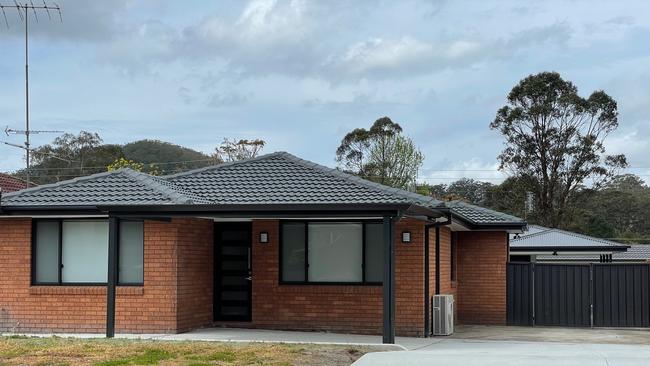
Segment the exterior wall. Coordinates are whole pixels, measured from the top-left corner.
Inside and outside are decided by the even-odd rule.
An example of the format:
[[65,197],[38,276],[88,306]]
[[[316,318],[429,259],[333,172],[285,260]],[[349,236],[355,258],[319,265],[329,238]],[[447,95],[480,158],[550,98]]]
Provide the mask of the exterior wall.
[[[252,310],[253,318],[250,326],[260,328],[306,330],[320,330],[372,334],[380,334],[382,329],[382,286],[346,285],[279,285],[279,223],[276,219],[253,222],[253,299]],[[395,227],[396,269],[396,334],[401,335],[420,336],[424,335],[424,321],[423,317],[424,301],[423,287],[424,281],[423,247],[424,237],[424,229],[421,222],[409,218],[398,222]],[[412,243],[408,244],[401,243],[401,233],[405,230],[411,231]],[[256,241],[262,231],[269,232],[269,243],[259,245]]]
[[[144,286],[119,286],[117,291],[116,328],[117,332],[148,333],[173,333],[211,325],[213,317],[213,221],[198,219],[175,219],[171,222],[145,221]],[[382,330],[382,287],[362,285],[279,285],[279,220],[255,220],[253,224],[252,263],[252,322],[236,325],[272,329],[317,330],[372,334],[380,334]],[[104,332],[106,308],[106,290],[104,286],[31,286],[31,219],[3,219],[0,224],[0,331],[33,332]],[[459,232],[457,247],[457,283],[451,282],[451,230],[441,226],[440,233],[441,294],[455,294],[458,323],[475,324],[506,324],[506,283],[507,239],[506,232]],[[406,336],[424,336],[424,222],[404,218],[395,225],[396,274],[396,334]],[[430,275],[428,279],[431,295],[435,294],[435,229],[430,228]],[[411,231],[412,243],[406,244],[401,242],[401,231]],[[269,244],[257,243],[261,231],[269,232]]]
[[204,326],[211,325],[213,321],[213,295],[214,247],[213,236],[214,224],[212,220],[185,220],[177,226],[177,253],[178,257],[177,290],[178,299],[177,314],[177,327],[176,331],[181,332]]
[[[116,331],[121,332],[146,333],[169,333],[205,324],[207,309],[210,308],[209,320],[211,321],[211,268],[208,275],[205,269],[207,260],[211,263],[212,237],[207,225],[200,220],[175,220],[171,223],[146,221],[144,236],[144,286],[119,286],[117,290],[116,307]],[[31,219],[0,219],[0,301],[0,331],[33,332],[105,332],[106,286],[31,286]],[[198,263],[204,269],[196,275],[188,267]],[[192,300],[201,291],[208,291],[209,295],[200,296]],[[193,235],[185,240],[179,240],[179,236],[189,234]]]
[[456,303],[458,322],[464,324],[483,324],[506,325],[506,268],[508,255],[507,232],[492,232],[484,231],[482,232],[459,232],[457,247],[457,273],[458,285],[457,289],[458,299]]

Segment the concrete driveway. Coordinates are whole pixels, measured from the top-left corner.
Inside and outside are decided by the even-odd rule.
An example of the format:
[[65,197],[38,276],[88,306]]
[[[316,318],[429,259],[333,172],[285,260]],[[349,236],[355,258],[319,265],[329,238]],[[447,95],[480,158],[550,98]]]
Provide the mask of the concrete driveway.
[[416,350],[368,353],[352,365],[357,366],[381,366],[385,365],[414,366],[426,365],[465,366],[498,366],[518,365],[545,366],[611,366],[650,365],[650,345],[640,345],[602,344],[589,343],[587,344],[546,342],[487,341],[452,339],[446,339]]

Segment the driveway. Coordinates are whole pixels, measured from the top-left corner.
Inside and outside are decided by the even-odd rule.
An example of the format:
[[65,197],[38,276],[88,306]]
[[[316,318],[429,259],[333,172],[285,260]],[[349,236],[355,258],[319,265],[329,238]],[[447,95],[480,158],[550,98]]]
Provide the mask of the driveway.
[[650,365],[650,345],[636,345],[581,343],[535,342],[497,341],[451,339],[447,338],[430,345],[415,350],[368,353],[352,365],[357,366],[381,366],[385,365],[414,366],[426,365],[465,366],[506,366],[510,365],[553,366],[611,366]]

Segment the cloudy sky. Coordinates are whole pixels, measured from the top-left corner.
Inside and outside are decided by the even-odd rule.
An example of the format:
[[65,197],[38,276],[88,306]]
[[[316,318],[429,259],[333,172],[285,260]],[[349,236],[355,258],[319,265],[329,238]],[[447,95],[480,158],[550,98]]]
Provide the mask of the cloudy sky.
[[[193,1],[125,0],[103,1],[60,0],[64,22],[47,21],[44,14],[32,28],[30,73],[32,128],[77,133],[81,130],[96,131],[110,144],[152,137],[209,152],[225,137],[266,139],[266,152],[281,150],[333,167],[335,150],[346,131],[369,125],[380,116],[390,116],[414,139],[427,157],[419,177],[435,184],[463,176],[498,182],[496,158],[503,144],[500,135],[487,127],[513,85],[529,74],[551,70],[574,82],[584,96],[602,88],[619,102],[620,129],[607,140],[608,153],[626,153],[634,172],[650,178],[650,21],[650,4],[645,1],[373,1]],[[0,26],[0,126],[23,127],[23,41],[20,19],[8,12],[9,29]],[[0,144],[0,170],[11,171],[24,166],[21,150]],[[54,135],[35,136],[35,145],[49,142]],[[0,141],[22,143],[19,136],[0,136]]]

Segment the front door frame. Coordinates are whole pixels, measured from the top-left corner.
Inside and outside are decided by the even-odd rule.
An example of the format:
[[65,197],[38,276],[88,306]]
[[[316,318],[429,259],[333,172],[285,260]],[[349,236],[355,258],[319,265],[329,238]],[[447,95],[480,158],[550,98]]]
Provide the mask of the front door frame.
[[[214,222],[214,271],[213,294],[213,320],[217,322],[222,321],[233,321],[248,322],[252,321],[252,222]],[[230,229],[239,229],[246,230],[248,234],[248,269],[247,278],[248,306],[248,313],[244,316],[225,316],[221,315],[220,308],[223,302],[221,298],[222,275],[223,275],[221,255],[221,249],[222,243],[220,242],[221,232]]]

